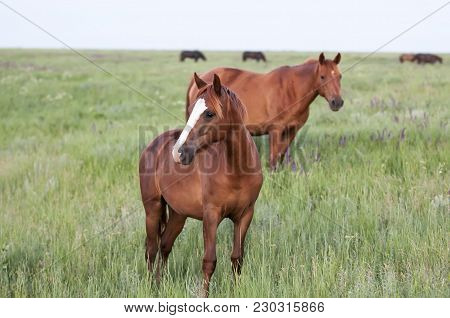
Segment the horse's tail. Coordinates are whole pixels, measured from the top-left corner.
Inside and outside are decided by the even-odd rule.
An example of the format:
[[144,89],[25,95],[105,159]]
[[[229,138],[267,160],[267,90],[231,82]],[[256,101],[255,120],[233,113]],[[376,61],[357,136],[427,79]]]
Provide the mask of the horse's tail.
[[189,94],[195,79],[191,78],[186,94],[186,101],[185,112],[186,122],[189,118],[189,115],[188,110],[190,103],[190,98]]
[[163,197],[162,199],[161,197],[161,214],[159,222],[158,237],[158,241],[161,242],[161,240],[163,233],[167,226],[168,220],[167,204]]

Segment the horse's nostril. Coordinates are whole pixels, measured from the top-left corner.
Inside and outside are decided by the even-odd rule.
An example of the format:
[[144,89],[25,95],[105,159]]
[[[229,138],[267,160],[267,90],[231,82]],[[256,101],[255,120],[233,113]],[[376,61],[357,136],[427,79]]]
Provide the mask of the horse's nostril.
[[335,99],[331,99],[333,100],[331,102],[332,106],[336,106],[336,102]]

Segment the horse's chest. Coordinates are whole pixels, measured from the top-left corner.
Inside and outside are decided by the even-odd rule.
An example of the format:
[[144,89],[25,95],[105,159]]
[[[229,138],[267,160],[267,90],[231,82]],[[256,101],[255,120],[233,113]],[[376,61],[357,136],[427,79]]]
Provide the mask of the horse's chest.
[[301,126],[303,126],[306,122],[308,120],[309,114],[309,107],[305,109],[306,110],[301,111],[298,119],[298,124]]

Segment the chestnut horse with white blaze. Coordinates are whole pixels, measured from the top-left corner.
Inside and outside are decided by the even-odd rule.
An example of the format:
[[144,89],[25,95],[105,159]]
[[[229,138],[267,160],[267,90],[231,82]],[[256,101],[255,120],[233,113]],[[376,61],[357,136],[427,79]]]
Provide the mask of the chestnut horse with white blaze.
[[156,281],[160,279],[160,267],[164,266],[174,243],[184,226],[187,217],[203,220],[204,253],[202,270],[203,274],[203,285],[205,296],[209,294],[209,284],[216,267],[216,234],[218,226],[224,218],[230,218],[234,224],[234,237],[231,258],[233,274],[240,274],[244,252],[244,240],[253,216],[255,203],[258,197],[263,181],[258,151],[250,134],[244,125],[245,109],[236,95],[221,84],[220,78],[216,74],[211,85],[199,79],[195,73],[197,93],[189,108],[190,116],[184,129],[168,131],[155,138],[143,152],[140,159],[139,168],[141,193],[146,215],[146,259],[151,272],[159,249],[160,256],[156,269]]
[[[300,65],[292,66],[283,66],[263,74],[231,68],[217,68],[201,75],[202,80],[211,81],[214,73],[219,75],[223,84],[235,92],[245,106],[248,114],[245,124],[251,134],[255,136],[269,134],[270,154],[269,162],[271,168],[275,169],[278,163],[283,160],[284,155],[290,144],[295,137],[297,132],[307,121],[309,114],[309,106],[319,94],[328,101],[331,110],[337,111],[342,107],[344,102],[341,96],[340,87],[341,75],[338,65],[341,59],[339,52],[333,60],[327,60],[322,52],[317,60],[311,59]],[[187,92],[186,114],[189,118],[190,110],[189,106],[196,97],[198,89],[194,84],[194,79],[192,79]]]

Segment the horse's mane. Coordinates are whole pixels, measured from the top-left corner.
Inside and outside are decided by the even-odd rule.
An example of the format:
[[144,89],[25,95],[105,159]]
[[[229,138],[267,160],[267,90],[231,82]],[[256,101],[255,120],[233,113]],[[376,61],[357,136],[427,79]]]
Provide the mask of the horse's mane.
[[[224,106],[221,102],[219,98],[214,91],[213,85],[207,85],[203,90],[199,91],[197,97],[205,93],[209,96],[209,105],[214,111],[218,117],[222,119],[224,115]],[[245,108],[242,104],[240,100],[234,92],[223,86],[222,87],[228,97],[229,108],[235,107],[234,108],[237,112],[244,122],[247,115],[247,112]]]
[[225,90],[229,97],[231,105],[230,106],[231,108],[233,104],[242,120],[244,122],[247,116],[247,111],[246,109],[239,98],[238,97],[234,92],[225,87]]

